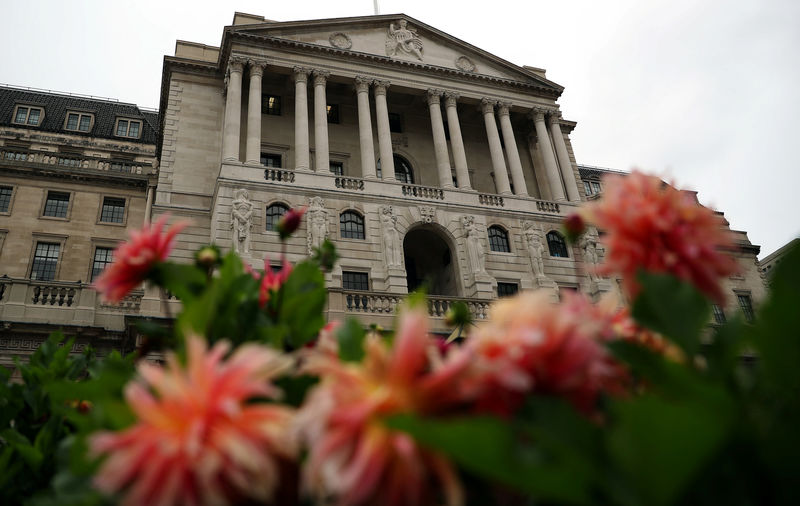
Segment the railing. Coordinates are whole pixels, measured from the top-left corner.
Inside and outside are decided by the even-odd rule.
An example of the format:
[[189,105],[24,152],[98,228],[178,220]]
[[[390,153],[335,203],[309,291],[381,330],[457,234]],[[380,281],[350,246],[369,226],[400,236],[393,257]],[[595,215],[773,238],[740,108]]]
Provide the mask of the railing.
[[[377,314],[392,314],[399,303],[403,300],[404,296],[392,294],[375,292],[367,292],[348,291],[341,292],[344,302],[344,308],[346,312]],[[483,301],[440,296],[428,296],[428,312],[431,317],[439,318],[444,317],[448,309],[456,302],[462,302],[466,304],[474,318],[482,320],[487,318],[490,301]]]
[[339,176],[335,178],[335,186],[339,188],[351,190],[364,190],[364,182],[362,179]]
[[488,194],[478,194],[479,202],[484,205],[487,205],[503,207],[505,205],[503,197],[498,195]]
[[402,187],[402,192],[404,196],[437,200],[444,200],[444,191],[439,188],[404,184]]
[[554,202],[537,200],[536,203],[537,210],[544,212],[555,213],[557,214],[560,213],[560,209],[559,204]]
[[268,181],[272,181],[293,183],[295,180],[295,176],[294,172],[287,170],[275,168],[267,168],[264,172],[264,179]]
[[21,148],[2,147],[0,151],[0,161],[14,164],[18,163],[35,164],[42,166],[51,166],[65,168],[76,168],[147,175],[153,173],[152,163],[123,160],[119,160],[76,154],[57,153],[46,151],[34,151]]
[[36,305],[46,305],[55,306],[53,305],[72,307],[77,292],[75,283],[71,285],[55,284],[41,284],[37,283],[33,285],[33,291],[31,299],[32,303]]
[[112,311],[116,311],[130,313],[138,313],[140,309],[142,300],[144,293],[142,290],[136,290],[127,295],[118,303],[114,304],[110,304],[102,301],[102,299],[98,299],[98,307]]

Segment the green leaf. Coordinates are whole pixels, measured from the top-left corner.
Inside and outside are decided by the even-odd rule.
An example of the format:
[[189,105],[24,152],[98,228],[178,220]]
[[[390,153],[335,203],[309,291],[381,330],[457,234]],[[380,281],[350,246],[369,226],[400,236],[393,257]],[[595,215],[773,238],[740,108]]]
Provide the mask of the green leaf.
[[287,343],[295,348],[301,347],[315,338],[325,323],[323,312],[327,297],[323,274],[315,263],[309,261],[305,261],[296,265],[278,294],[278,323],[284,324],[288,329]]
[[339,347],[339,356],[342,361],[360,362],[363,358],[365,354],[363,343],[366,334],[364,329],[359,321],[353,317],[349,317],[336,331],[336,336]]
[[699,348],[699,334],[710,321],[710,304],[706,297],[693,286],[671,275],[640,272],[638,277],[642,290],[633,302],[632,314],[637,322],[669,338],[684,349],[689,356],[693,356]]
[[159,286],[184,301],[194,298],[204,290],[207,284],[208,275],[202,269],[193,264],[180,264],[172,262],[157,263],[150,273],[149,278]]
[[40,468],[44,460],[44,455],[37,449],[33,446],[27,438],[14,429],[6,429],[0,432],[0,437],[5,440],[24,461],[31,470],[36,471]]

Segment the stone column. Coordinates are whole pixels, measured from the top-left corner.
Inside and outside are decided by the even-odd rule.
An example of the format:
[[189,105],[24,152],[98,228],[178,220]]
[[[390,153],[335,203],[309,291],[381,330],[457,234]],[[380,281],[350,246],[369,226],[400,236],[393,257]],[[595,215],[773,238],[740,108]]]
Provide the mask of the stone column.
[[330,170],[328,130],[326,87],[326,82],[330,72],[319,70],[313,70],[314,92],[314,116],[315,138],[316,171],[326,173]]
[[523,173],[518,149],[510,120],[510,110],[511,104],[508,102],[502,102],[498,108],[498,113],[509,165],[514,186],[514,193],[517,195],[528,196],[527,188]]
[[382,179],[391,181],[395,180],[395,170],[393,158],[393,151],[389,121],[387,99],[387,90],[390,85],[389,81],[382,81],[376,80],[373,84],[373,90],[375,98],[376,112],[376,119],[378,132],[379,150],[381,165]]
[[260,165],[261,134],[262,116],[261,112],[262,90],[262,77],[266,64],[264,61],[249,59],[248,64],[250,75],[249,100],[248,105],[246,150],[246,163]]
[[436,163],[440,187],[445,188],[452,188],[452,176],[450,168],[449,157],[440,104],[440,97],[443,91],[434,89],[427,89],[427,101],[429,108],[432,129]]
[[295,169],[299,171],[310,171],[309,154],[308,102],[307,93],[307,82],[310,71],[302,67],[296,66],[293,68],[295,81]]
[[553,142],[560,166],[562,175],[568,198],[571,202],[580,200],[576,179],[563,136],[563,133],[560,126],[560,115],[558,111],[551,111],[548,117]]
[[372,79],[357,75],[355,79],[357,96],[359,131],[360,152],[362,167],[362,177],[372,179],[376,179],[376,174],[373,137],[372,132],[369,98],[369,89]]
[[242,77],[244,60],[239,57],[229,57],[226,96],[226,102],[224,120],[224,130],[222,152],[223,161],[235,162],[239,161],[240,126],[241,112],[241,103]]
[[531,114],[534,123],[537,136],[540,154],[542,155],[552,196],[555,201],[562,201],[566,200],[555,158],[549,138],[544,119],[545,109],[535,108]]
[[511,193],[509,181],[501,144],[495,120],[494,109],[495,101],[484,97],[481,101],[481,108],[484,118],[487,135],[497,190],[499,194],[510,195]]
[[457,109],[457,101],[460,95],[454,92],[445,92],[446,111],[449,131],[451,148],[452,148],[458,186],[462,189],[471,190],[471,185],[460,126]]

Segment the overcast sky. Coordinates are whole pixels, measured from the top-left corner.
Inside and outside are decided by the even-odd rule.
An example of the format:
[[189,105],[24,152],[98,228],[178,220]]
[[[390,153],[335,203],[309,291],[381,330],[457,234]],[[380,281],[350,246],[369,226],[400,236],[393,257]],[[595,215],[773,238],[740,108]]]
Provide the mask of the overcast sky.
[[[747,231],[752,242],[762,246],[761,258],[800,234],[800,165],[795,150],[800,137],[800,6],[799,0],[548,0],[457,2],[380,0],[381,14],[402,12],[519,65],[545,67],[548,78],[566,87],[559,102],[566,118],[579,122],[571,137],[578,163],[628,170],[636,166],[675,181],[680,187],[696,189],[702,202],[724,211],[733,228]],[[374,14],[372,0],[266,1],[72,1],[8,0],[0,8],[2,14],[0,83],[111,97],[149,107],[158,106],[163,54],[173,54],[176,38],[219,46],[223,26],[230,24],[235,10],[282,21]]]

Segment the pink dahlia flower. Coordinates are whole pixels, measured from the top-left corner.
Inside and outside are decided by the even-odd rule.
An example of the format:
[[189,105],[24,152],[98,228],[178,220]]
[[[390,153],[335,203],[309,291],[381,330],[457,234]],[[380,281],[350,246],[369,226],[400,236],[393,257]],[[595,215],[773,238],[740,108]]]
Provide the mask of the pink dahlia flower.
[[601,239],[606,247],[605,263],[599,268],[602,274],[619,273],[623,276],[624,289],[633,298],[641,291],[635,275],[641,269],[651,272],[670,273],[692,284],[717,302],[724,302],[724,296],[719,280],[737,271],[735,260],[722,251],[733,247],[730,231],[726,230],[724,219],[713,211],[700,205],[692,193],[678,190],[657,178],[635,171],[627,176],[610,175],[605,178],[605,190],[601,200],[586,205],[580,214],[606,233]]
[[414,309],[402,315],[394,343],[391,349],[375,334],[365,340],[365,357],[361,363],[344,363],[324,352],[309,356],[305,368],[309,373],[319,375],[321,382],[309,394],[297,417],[297,429],[311,452],[302,474],[305,489],[321,498],[334,498],[337,505],[397,505],[443,503],[454,505],[463,504],[463,493],[455,471],[444,457],[418,445],[409,435],[388,429],[382,421],[384,417],[404,413],[431,415],[451,409],[462,400],[458,383],[470,363],[467,352],[440,355],[436,345],[427,332],[427,316]]
[[90,449],[93,454],[106,456],[94,480],[96,487],[108,493],[122,492],[125,505],[154,504],[231,504],[246,498],[268,501],[272,496],[279,481],[279,458],[291,458],[295,452],[286,433],[293,413],[290,409],[276,404],[248,402],[255,398],[274,397],[278,391],[268,383],[268,379],[291,365],[291,361],[273,350],[260,345],[248,344],[241,346],[225,361],[230,344],[223,341],[208,350],[204,339],[192,337],[187,340],[187,363],[183,367],[173,354],[168,354],[166,368],[144,364],[139,365],[139,380],[126,385],[125,398],[138,419],[136,424],[120,432],[101,432],[90,437]]
[[[272,292],[279,290],[281,286],[285,283],[292,271],[292,267],[284,255],[282,259],[282,268],[278,271],[273,271],[267,257],[264,262],[264,273],[260,280],[259,299],[259,303],[262,308],[267,304],[271,296]],[[253,275],[258,279],[256,274]]]
[[165,213],[153,224],[145,224],[141,230],[130,231],[130,241],[118,245],[113,254],[113,263],[107,267],[95,281],[93,285],[96,290],[101,293],[106,301],[116,303],[147,278],[148,274],[155,264],[166,260],[172,248],[175,236],[189,224],[185,220],[175,224],[162,234],[169,215]]
[[299,227],[303,216],[307,210],[306,206],[299,208],[293,208],[286,212],[280,219],[276,228],[279,233],[281,239],[284,240],[293,234]]

